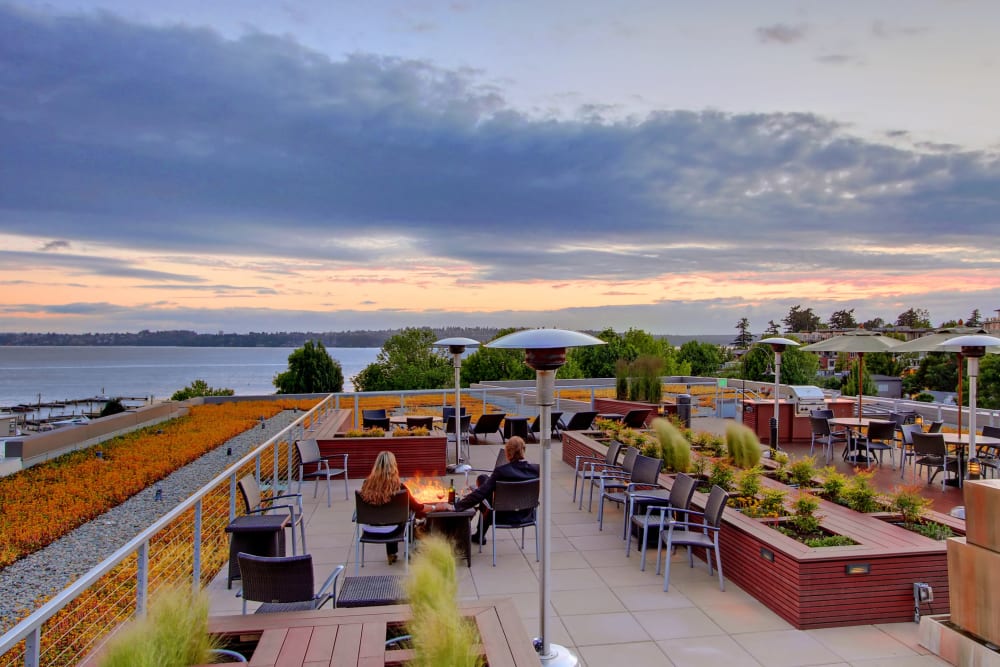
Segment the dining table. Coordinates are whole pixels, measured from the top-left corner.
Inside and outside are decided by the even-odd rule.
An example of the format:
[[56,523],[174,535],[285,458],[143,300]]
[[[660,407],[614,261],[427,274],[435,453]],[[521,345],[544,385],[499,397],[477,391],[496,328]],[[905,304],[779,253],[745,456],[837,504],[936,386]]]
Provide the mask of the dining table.
[[859,463],[863,456],[863,460],[866,464],[871,461],[867,453],[863,454],[856,450],[856,443],[858,439],[863,433],[870,426],[872,422],[884,422],[889,420],[875,418],[857,417],[851,417],[834,417],[828,419],[828,423],[832,426],[840,426],[845,427],[848,432],[848,450],[849,454],[845,457],[848,461],[855,463]]
[[[946,484],[951,483],[961,488],[963,484],[963,479],[967,477],[966,463],[968,459],[968,448],[970,444],[970,434],[966,433],[942,432],[946,444],[955,448],[958,456],[960,474],[955,478],[958,481],[946,480]],[[991,446],[1000,447],[1000,438],[977,434],[975,438],[976,446]]]

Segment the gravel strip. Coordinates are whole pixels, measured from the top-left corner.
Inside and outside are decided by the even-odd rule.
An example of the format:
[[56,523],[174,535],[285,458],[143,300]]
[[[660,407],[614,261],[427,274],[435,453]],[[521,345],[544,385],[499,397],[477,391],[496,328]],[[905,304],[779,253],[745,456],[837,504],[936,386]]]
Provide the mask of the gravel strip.
[[[182,501],[204,486],[240,457],[245,455],[301,417],[302,412],[284,411],[265,421],[265,428],[255,428],[236,436],[217,448],[171,474],[158,484],[142,491],[123,503],[69,533],[55,542],[0,571],[0,631],[8,631],[24,610],[34,610],[42,599],[61,591]],[[162,488],[163,502],[154,501],[156,486]],[[227,456],[226,452],[231,446],[233,455]]]

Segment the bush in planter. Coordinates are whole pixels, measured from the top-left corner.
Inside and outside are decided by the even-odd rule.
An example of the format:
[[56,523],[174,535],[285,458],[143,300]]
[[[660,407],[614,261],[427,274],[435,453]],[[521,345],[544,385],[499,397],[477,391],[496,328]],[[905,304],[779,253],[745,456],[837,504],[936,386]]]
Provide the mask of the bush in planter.
[[842,499],[842,495],[848,483],[848,478],[844,474],[839,472],[832,466],[828,466],[822,470],[823,478],[822,486],[823,492],[826,499],[832,502],[841,503]]
[[425,427],[417,427],[411,428],[401,427],[397,427],[392,430],[391,437],[395,437],[427,436],[431,432]]
[[814,456],[806,456],[790,464],[786,469],[786,478],[790,484],[796,485],[800,487],[807,487],[812,485],[812,479],[816,475],[815,460]]
[[731,458],[734,464],[742,468],[751,468],[759,463],[761,456],[761,450],[760,443],[755,433],[745,425],[734,422],[729,422],[726,427],[726,444]]
[[109,642],[99,663],[100,667],[186,667],[190,665],[210,663],[211,651],[219,646],[219,641],[208,633],[208,618],[209,602],[205,594],[194,596],[187,587],[161,589],[152,599],[147,615],[133,622]]
[[755,518],[779,518],[785,515],[786,511],[784,506],[784,502],[787,494],[786,490],[778,489],[767,488],[763,489],[757,502],[750,505],[743,509],[745,515]]
[[706,485],[710,488],[716,485],[727,491],[732,491],[736,476],[736,471],[728,462],[721,460],[717,460],[713,462]]
[[792,505],[793,514],[790,520],[791,525],[803,536],[812,535],[820,532],[821,521],[822,517],[815,514],[819,507],[819,500],[810,494],[801,491]]
[[385,437],[385,432],[383,428],[376,427],[365,429],[352,429],[345,432],[345,437]]
[[415,667],[436,667],[442,665],[461,667],[480,667],[485,663],[477,651],[478,635],[474,624],[460,614],[457,603],[456,559],[451,544],[443,537],[432,535],[422,539],[412,562],[406,585],[412,611],[412,619],[406,624],[411,635],[415,656],[408,664]]
[[739,495],[745,497],[755,497],[760,493],[761,489],[760,479],[764,470],[759,465],[748,469],[743,470],[736,476],[736,490]]
[[689,440],[669,421],[658,417],[650,424],[659,441],[664,467],[667,471],[686,472],[691,468],[691,446]]
[[925,498],[921,495],[919,486],[907,486],[897,487],[891,497],[891,506],[893,510],[900,513],[904,524],[915,524],[920,522],[926,509],[934,502],[930,499]]
[[878,511],[880,507],[877,497],[877,492],[871,482],[875,472],[856,469],[854,475],[850,480],[842,495],[842,499],[848,507],[858,512],[867,513]]

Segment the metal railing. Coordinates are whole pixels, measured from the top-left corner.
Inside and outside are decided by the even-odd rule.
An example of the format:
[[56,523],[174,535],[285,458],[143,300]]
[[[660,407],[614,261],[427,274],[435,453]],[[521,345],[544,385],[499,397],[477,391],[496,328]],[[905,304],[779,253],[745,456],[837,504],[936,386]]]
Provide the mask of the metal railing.
[[333,399],[329,397],[232,465],[187,499],[171,510],[0,637],[0,665],[75,665],[93,650],[111,631],[132,617],[144,614],[150,593],[166,585],[189,582],[195,591],[210,581],[228,560],[228,542],[225,528],[237,514],[236,481],[245,474],[254,474],[265,489],[282,487],[292,479],[293,449],[290,444],[303,436],[305,430],[333,409]]

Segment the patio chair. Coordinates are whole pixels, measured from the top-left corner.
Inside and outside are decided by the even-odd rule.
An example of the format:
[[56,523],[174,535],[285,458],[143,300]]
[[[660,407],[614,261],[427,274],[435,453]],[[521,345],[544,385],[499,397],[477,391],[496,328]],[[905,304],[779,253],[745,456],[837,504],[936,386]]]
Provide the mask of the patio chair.
[[[992,470],[992,477],[997,477],[1000,473],[1000,447],[993,445],[977,445],[977,457],[980,461],[983,470]],[[1000,438],[1000,426],[993,426],[987,425],[982,427],[982,435],[996,438]]]
[[[575,457],[574,466],[574,478],[573,501],[577,500],[577,489],[581,479],[585,485],[599,469],[608,466],[616,466],[622,443],[615,441],[611,441],[608,445],[608,450],[604,457],[588,456],[581,455]],[[580,504],[578,509],[582,509],[582,501],[583,491],[581,487],[580,492]],[[598,467],[593,467],[589,465],[594,464]]]
[[[454,417],[455,412],[455,408],[446,406],[442,408],[442,419],[446,421],[450,417]],[[461,409],[461,415],[464,416],[467,414],[467,409],[463,406]]]
[[[402,543],[404,551],[404,567],[408,571],[409,553],[414,515],[409,508],[409,492],[404,489],[396,493],[389,502],[382,505],[374,505],[367,502],[362,498],[359,491],[355,490],[356,508],[354,517],[355,525],[355,575],[364,564],[364,544]],[[362,526],[396,526],[391,532],[374,532],[366,530]]]
[[915,459],[914,464],[916,470],[922,467],[929,471],[934,468],[934,473],[928,477],[928,484],[932,483],[937,474],[943,472],[941,488],[944,490],[948,470],[959,475],[959,465],[958,458],[950,454],[944,439],[944,434],[938,433],[932,433],[912,432],[913,446]]
[[362,411],[362,429],[377,428],[381,428],[388,431],[390,427],[390,419],[385,409],[371,409]]
[[318,609],[332,599],[336,608],[335,590],[338,578],[345,569],[345,565],[338,565],[326,579],[320,589],[315,591],[313,559],[311,554],[293,556],[273,557],[257,556],[241,552],[238,556],[242,586],[242,614],[247,615],[247,602],[262,602],[254,613],[269,613],[291,611],[305,611]]
[[484,438],[488,435],[495,433],[500,435],[502,444],[506,440],[501,429],[501,424],[507,413],[488,413],[483,415],[469,428],[469,436],[472,441],[479,442],[478,436],[482,435]]
[[[664,488],[659,482],[659,476],[663,466],[663,460],[659,457],[650,457],[638,454],[636,458],[630,474],[627,478],[617,476],[613,472],[602,475],[599,481],[601,491],[598,512],[599,530],[603,530],[604,502],[608,500],[624,507],[628,500],[630,494],[643,490],[660,489]],[[629,517],[625,515],[623,525],[623,539],[628,539]]]
[[[464,460],[468,460],[471,458],[469,452],[469,431],[471,420],[471,415],[466,414],[461,416],[459,421],[460,437],[461,438],[460,447],[464,453]],[[453,414],[445,420],[444,426],[446,437],[446,443],[455,443],[455,418]]]
[[[331,479],[342,476],[345,484],[345,501],[349,498],[347,458],[348,453],[336,454],[325,457],[321,455],[317,441],[313,439],[296,441],[295,444],[299,460],[298,473],[298,492],[301,493],[301,489],[304,479],[315,479],[314,492],[315,499],[321,478],[326,480],[328,508],[332,506],[332,500]],[[340,459],[338,467],[330,468],[330,461],[335,458]],[[309,467],[309,472],[305,469]]]
[[408,429],[421,428],[425,428],[429,431],[433,429],[434,425],[434,416],[406,416],[406,425]]
[[932,421],[927,431],[929,433],[937,433],[941,432],[944,424],[944,420],[936,420]]
[[[491,505],[493,510],[491,514],[493,531],[492,550],[493,566],[496,567],[496,557],[497,529],[513,530],[521,528],[521,540],[520,549],[524,551],[524,529],[532,525],[535,530],[536,561],[540,561],[540,549],[538,537],[537,510],[539,503],[540,479],[522,481],[497,481]],[[498,515],[502,512],[515,512],[529,510],[532,510],[527,518],[520,520],[507,520],[498,523]],[[480,530],[480,536],[484,531]]]
[[508,461],[505,448],[501,447],[498,451],[494,467],[490,469],[463,468],[465,475],[465,486],[469,488],[469,475],[474,472],[482,474],[492,474],[496,468],[509,462]]
[[842,442],[846,444],[847,439],[847,435],[845,431],[836,431],[832,430],[827,417],[817,416],[811,416],[810,421],[812,434],[809,456],[813,455],[815,445],[818,439],[822,448],[825,452],[825,460],[829,464],[833,456],[833,448],[835,443]]
[[[626,486],[634,468],[635,462],[640,453],[637,448],[630,446],[625,451],[621,465],[607,466],[598,474],[591,477],[588,504],[588,512],[592,512],[593,498],[593,492],[595,488],[609,488],[613,487],[612,476],[617,480],[619,489]],[[580,508],[582,508],[582,489],[581,491]]]
[[623,426],[636,429],[640,429],[645,427],[646,420],[652,409],[650,408],[644,408],[642,409],[634,409],[625,414],[622,420]]
[[869,468],[874,457],[871,452],[878,452],[878,461],[880,466],[884,464],[884,452],[889,450],[891,462],[895,468],[894,460],[896,424],[891,421],[873,421],[869,424],[866,434],[857,440],[855,447],[864,446]]
[[[529,428],[529,435],[534,442],[541,440],[539,436],[541,423],[541,416],[537,415],[531,422]],[[562,411],[552,411],[550,419],[551,437],[558,437],[559,433],[558,424],[563,413]]]
[[597,411],[576,412],[564,425],[560,426],[561,430],[570,431],[577,431],[590,429],[598,413]]
[[[307,551],[301,493],[274,495],[263,499],[259,484],[255,476],[251,473],[238,480],[237,487],[244,504],[245,514],[266,514],[277,511],[285,511],[289,512],[292,542],[292,555],[298,553],[295,530],[297,526],[300,530],[303,554]],[[290,502],[274,504],[280,500],[285,500]]]
[[[913,449],[913,433],[922,431],[921,425],[914,423],[906,423],[900,429],[900,435],[901,439],[900,446],[900,460],[901,480],[905,477],[906,462],[907,458],[914,458],[915,456]],[[915,482],[916,468],[914,465],[913,470],[913,478]]]
[[722,516],[728,501],[729,494],[716,484],[711,491],[703,513],[690,509],[676,509],[672,512],[682,519],[673,518],[666,523],[666,529],[660,532],[657,554],[657,575],[660,571],[660,560],[662,548],[666,548],[663,591],[668,592],[671,555],[677,546],[686,546],[688,551],[689,568],[694,566],[692,548],[697,547],[704,548],[710,576],[713,572],[712,556],[710,552],[714,552],[721,591],[724,591],[724,580],[719,543]]
[[[667,520],[673,518],[672,509],[689,509],[696,486],[696,479],[684,473],[677,473],[666,501],[661,497],[651,498],[643,495],[644,491],[640,490],[630,494],[628,506],[628,522],[631,532],[635,532],[640,539],[641,561],[640,570],[644,572],[646,561],[646,550],[648,542],[650,525],[661,532]],[[629,556],[632,537],[630,533],[626,539],[626,556]],[[659,540],[659,531],[655,537]]]

